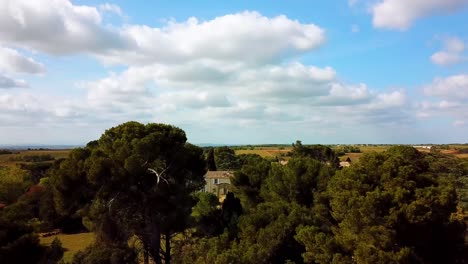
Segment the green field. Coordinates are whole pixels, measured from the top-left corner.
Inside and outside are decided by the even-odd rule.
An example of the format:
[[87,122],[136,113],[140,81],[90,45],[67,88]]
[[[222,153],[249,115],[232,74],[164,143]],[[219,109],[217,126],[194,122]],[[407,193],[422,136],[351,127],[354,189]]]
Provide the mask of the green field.
[[95,239],[95,233],[80,233],[78,234],[61,234],[44,238],[40,238],[40,242],[44,245],[49,246],[56,237],[62,242],[62,246],[65,250],[63,258],[64,262],[71,262],[75,253],[76,253],[80,250],[82,250],[92,243]]

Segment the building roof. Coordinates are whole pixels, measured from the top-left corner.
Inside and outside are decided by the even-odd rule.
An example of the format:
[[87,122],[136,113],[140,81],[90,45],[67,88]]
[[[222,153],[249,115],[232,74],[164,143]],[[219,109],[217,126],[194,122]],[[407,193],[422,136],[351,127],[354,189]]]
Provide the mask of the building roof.
[[208,179],[214,178],[218,178],[218,179],[222,178],[229,179],[232,175],[233,177],[233,172],[231,171],[207,171],[206,175],[205,173],[205,178],[210,178]]

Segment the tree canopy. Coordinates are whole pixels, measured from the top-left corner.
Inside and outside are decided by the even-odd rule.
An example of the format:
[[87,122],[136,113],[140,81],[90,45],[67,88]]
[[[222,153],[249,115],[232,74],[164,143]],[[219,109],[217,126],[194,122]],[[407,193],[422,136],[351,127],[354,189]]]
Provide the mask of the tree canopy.
[[187,143],[185,134],[182,130],[172,126],[160,124],[149,124],[145,125],[135,122],[128,122],[107,130],[97,142],[90,143],[86,148],[74,150],[67,160],[63,161],[53,174],[51,181],[57,193],[57,205],[63,213],[75,213],[85,217],[91,222],[90,226],[97,232],[99,242],[115,247],[123,247],[131,236],[135,235],[142,243],[146,261],[150,257],[158,263],[170,262],[171,254],[170,244],[174,234],[182,231],[186,228],[194,201],[191,193],[202,188],[204,181],[205,165],[202,149]]
[[464,242],[465,224],[452,217],[457,207],[456,177],[466,176],[459,166],[460,161],[455,159],[443,167],[445,156],[433,153],[422,153],[411,147],[405,146],[393,147],[384,152],[365,154],[349,168],[338,169],[335,165],[336,156],[331,149],[323,146],[304,146],[297,142],[292,157],[285,166],[269,162],[258,156],[250,156],[233,178],[234,193],[239,196],[245,209],[239,218],[235,235],[226,231],[218,236],[197,238],[182,251],[179,262],[208,263],[455,263],[467,257]]

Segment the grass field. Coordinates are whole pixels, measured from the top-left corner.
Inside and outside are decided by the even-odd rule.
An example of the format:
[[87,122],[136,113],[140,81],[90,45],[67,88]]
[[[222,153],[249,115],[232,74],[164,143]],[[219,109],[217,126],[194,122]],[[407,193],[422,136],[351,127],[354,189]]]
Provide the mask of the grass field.
[[62,242],[62,246],[65,250],[63,258],[64,262],[71,262],[74,254],[80,250],[82,250],[92,243],[95,239],[95,233],[80,233],[78,234],[61,234],[44,238],[40,238],[40,242],[44,245],[49,246],[56,237]]

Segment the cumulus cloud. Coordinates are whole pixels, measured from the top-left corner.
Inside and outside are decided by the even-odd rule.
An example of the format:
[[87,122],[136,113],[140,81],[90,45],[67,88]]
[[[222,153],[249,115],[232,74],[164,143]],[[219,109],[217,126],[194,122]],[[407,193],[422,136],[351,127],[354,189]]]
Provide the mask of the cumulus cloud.
[[38,0],[34,1],[24,0],[5,0],[0,2],[0,43],[6,43],[24,48],[56,55],[61,55],[81,53],[97,53],[131,47],[129,40],[122,37],[118,30],[110,27],[103,26],[101,15],[95,7],[74,5],[69,0]]
[[10,73],[19,73],[40,74],[45,73],[45,66],[41,63],[37,62],[33,59],[29,57],[26,57],[15,50],[9,48],[1,47],[0,45],[0,70]]
[[23,80],[16,80],[4,75],[3,76],[0,72],[0,89],[11,88],[24,88],[28,87],[28,84]]
[[72,99],[50,95],[38,94],[31,91],[22,91],[18,93],[5,93],[0,95],[0,126],[4,127],[17,126],[21,127],[28,126],[42,125],[51,126],[67,124],[73,124],[87,116],[87,109],[81,102],[70,100]]
[[431,57],[431,61],[436,64],[443,66],[452,65],[460,62],[467,59],[463,55],[464,49],[465,51],[465,46],[463,41],[456,37],[451,37],[453,38],[448,38],[444,40],[444,49],[435,53]]
[[452,99],[456,100],[463,99],[468,99],[468,74],[459,74],[461,75],[456,75],[443,78],[435,78],[431,85],[427,85],[424,89],[424,91],[427,95],[434,96],[446,99]]
[[198,59],[225,61],[238,61],[254,63],[263,63],[281,59],[286,56],[297,55],[315,49],[325,41],[325,31],[314,24],[302,24],[283,15],[272,18],[265,17],[258,13],[246,11],[241,13],[231,14],[215,18],[208,21],[201,21],[193,17],[183,22],[170,21],[166,26],[159,28],[154,28],[144,25],[128,25],[121,30],[121,34],[137,43],[135,49],[125,51],[121,50],[104,54],[99,57],[108,63],[126,64],[130,62],[134,64],[142,64],[154,62],[167,63],[178,63]]
[[[87,89],[89,102],[94,108],[107,109],[106,111],[115,112],[119,109],[132,112],[138,111],[142,114],[156,116],[167,115],[180,120],[201,120],[200,123],[209,122],[224,122],[228,120],[240,124],[281,121],[286,122],[295,122],[308,120],[313,116],[341,122],[345,119],[350,122],[360,116],[359,123],[371,122],[397,122],[408,117],[400,111],[406,107],[406,97],[402,91],[382,92],[370,89],[364,84],[352,85],[341,83],[336,79],[336,73],[332,67],[321,68],[313,66],[307,66],[297,62],[285,64],[244,67],[230,67],[218,70],[213,78],[208,78],[215,69],[217,64],[210,65],[201,62],[190,65],[155,65],[130,68],[119,74],[112,74],[103,79],[85,83],[81,85]],[[390,110],[394,113],[391,115],[385,112]],[[338,117],[336,111],[342,111]]]
[[431,84],[425,86],[423,90],[426,95],[433,97],[433,100],[426,100],[417,104],[417,116],[421,118],[430,118],[440,116],[448,117],[455,120],[453,125],[458,126],[463,122],[468,122],[468,75],[460,74],[462,75],[455,75],[442,78],[435,78]]
[[0,42],[7,42],[20,47],[56,55],[86,53],[97,57],[107,64],[120,64],[127,65],[155,63],[177,63],[200,58],[225,61],[237,61],[261,63],[281,59],[285,56],[301,54],[317,47],[325,41],[325,33],[323,29],[313,24],[302,24],[283,15],[271,18],[266,17],[256,12],[247,11],[218,17],[207,21],[201,21],[193,17],[183,22],[171,21],[161,28],[130,24],[119,27],[104,26],[99,10],[121,13],[119,6],[105,4],[98,7],[73,5],[69,0],[58,0],[54,1],[42,0],[33,1],[25,0],[7,0],[0,3]]
[[374,27],[379,28],[405,30],[409,28],[413,23],[417,19],[428,16],[438,14],[443,14],[456,12],[468,5],[468,0],[386,0],[382,0],[372,6],[371,11],[373,18],[373,23]]

